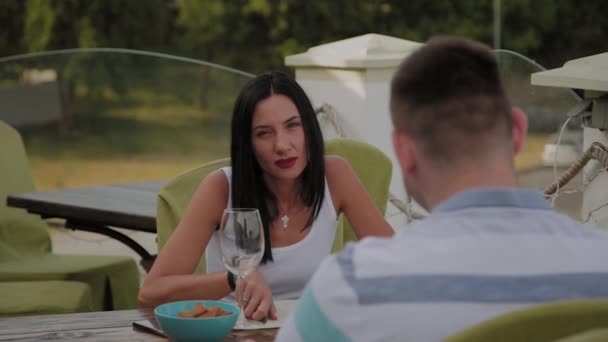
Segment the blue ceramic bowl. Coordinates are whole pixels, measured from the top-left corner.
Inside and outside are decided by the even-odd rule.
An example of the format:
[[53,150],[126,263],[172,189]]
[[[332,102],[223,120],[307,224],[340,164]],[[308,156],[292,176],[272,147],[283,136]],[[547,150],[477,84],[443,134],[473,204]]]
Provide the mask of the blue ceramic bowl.
[[[197,341],[204,342],[211,342],[222,341],[232,330],[237,320],[240,310],[238,306],[220,301],[200,300],[189,300],[163,304],[155,308],[154,312],[157,320],[164,333],[174,341],[181,342]],[[197,303],[201,303],[206,307],[220,306],[222,309],[232,313],[229,315],[220,317],[200,318],[186,318],[178,317],[179,313],[186,310],[191,310]]]

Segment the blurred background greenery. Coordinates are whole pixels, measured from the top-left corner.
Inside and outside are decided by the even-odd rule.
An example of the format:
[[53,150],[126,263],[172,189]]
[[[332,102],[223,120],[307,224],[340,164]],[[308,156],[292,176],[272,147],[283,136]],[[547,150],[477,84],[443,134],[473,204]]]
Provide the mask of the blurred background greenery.
[[[59,121],[18,126],[24,137],[38,188],[51,189],[84,185],[165,179],[205,161],[227,155],[230,110],[235,96],[251,74],[270,69],[285,69],[282,58],[317,45],[369,33],[377,33],[420,42],[440,33],[474,38],[497,48],[509,49],[528,56],[548,68],[560,67],[567,60],[607,51],[608,2],[600,0],[577,1],[523,0],[494,1],[418,0],[359,0],[337,1],[315,0],[153,0],[139,1],[117,0],[0,0],[0,57],[64,49],[111,47],[165,53],[224,65],[244,72],[233,72],[195,63],[119,52],[77,52],[4,61],[0,66],[0,91],[23,84],[27,70],[54,70],[59,99]],[[559,128],[551,124],[545,128],[540,125],[517,164],[522,168],[537,165],[547,134]],[[500,46],[495,45],[496,4],[500,10]],[[528,79],[514,81],[528,84]]]
[[26,52],[82,47],[117,47],[158,51],[210,61],[255,73],[266,69],[283,67],[283,57],[322,43],[339,40],[368,33],[378,33],[415,41],[423,41],[436,34],[450,34],[470,37],[493,45],[494,6],[498,3],[500,16],[500,48],[513,50],[528,56],[548,68],[560,66],[567,60],[605,51],[608,46],[606,36],[608,25],[604,14],[608,12],[608,3],[601,0],[578,1],[574,0],[510,0],[506,1],[478,0],[467,1],[447,0],[350,0],[346,1],[300,0],[155,0],[138,1],[117,0],[26,0],[0,2],[0,19],[4,27],[0,34],[0,53],[4,56]]

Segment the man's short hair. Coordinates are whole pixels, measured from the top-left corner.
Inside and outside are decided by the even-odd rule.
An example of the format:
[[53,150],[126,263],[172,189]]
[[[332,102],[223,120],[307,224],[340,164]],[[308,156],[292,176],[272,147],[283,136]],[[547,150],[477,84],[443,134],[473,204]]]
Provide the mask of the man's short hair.
[[464,153],[472,157],[485,153],[492,143],[505,144],[505,140],[511,138],[511,108],[502,83],[496,58],[493,53],[487,46],[463,38],[447,37],[440,37],[432,39],[402,62],[392,80],[390,105],[393,123],[396,129],[410,134],[422,146],[429,159],[449,161]]

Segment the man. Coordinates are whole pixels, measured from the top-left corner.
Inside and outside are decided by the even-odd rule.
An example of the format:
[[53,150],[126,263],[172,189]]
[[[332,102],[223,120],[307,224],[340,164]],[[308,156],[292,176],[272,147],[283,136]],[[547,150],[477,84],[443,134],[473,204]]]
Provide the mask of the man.
[[429,216],[400,231],[391,239],[370,238],[349,246],[341,253],[325,260],[308,285],[294,312],[277,335],[279,341],[335,341],[348,340],[371,341],[438,341],[474,324],[503,313],[541,302],[584,297],[608,297],[608,234],[588,227],[552,210],[541,192],[517,188],[513,157],[522,147],[528,123],[523,112],[510,107],[493,53],[483,45],[460,38],[435,38],[402,62],[392,80],[390,106],[394,127],[392,139],[408,192],[429,212]]

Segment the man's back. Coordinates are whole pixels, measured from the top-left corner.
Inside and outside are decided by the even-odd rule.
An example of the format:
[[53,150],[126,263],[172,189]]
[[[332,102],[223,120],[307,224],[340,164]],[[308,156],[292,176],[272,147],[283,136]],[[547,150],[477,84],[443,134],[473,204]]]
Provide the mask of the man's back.
[[608,297],[608,233],[590,228],[552,210],[540,193],[528,190],[484,189],[458,193],[435,209],[430,216],[401,231],[392,239],[367,239],[357,245],[351,245],[343,253],[326,261],[310,283],[296,311],[280,334],[280,339],[293,340],[298,335],[306,340],[338,340],[342,338],[365,341],[380,340],[437,341],[469,326],[497,315],[532,304],[560,299]]

